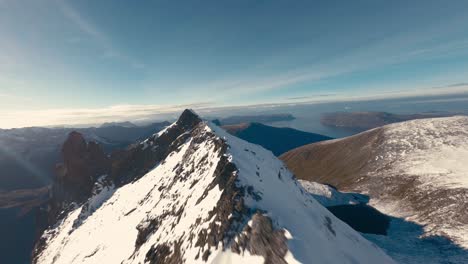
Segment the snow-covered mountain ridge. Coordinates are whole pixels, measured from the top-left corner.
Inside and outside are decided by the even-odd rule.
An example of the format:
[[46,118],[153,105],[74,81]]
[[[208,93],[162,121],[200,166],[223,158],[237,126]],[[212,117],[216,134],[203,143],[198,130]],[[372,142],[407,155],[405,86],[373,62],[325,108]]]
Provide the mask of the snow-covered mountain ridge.
[[[388,180],[403,177],[413,185],[413,194],[408,193],[405,198],[400,204],[394,203],[388,203],[383,199],[371,200],[371,204],[394,216],[403,217],[424,225],[428,235],[441,235],[448,236],[467,249],[468,246],[468,117],[463,116],[440,118],[416,120],[387,126],[383,135],[386,139],[386,143],[377,151],[381,154],[375,156],[375,161],[369,173],[370,176],[384,177]],[[401,210],[401,205],[410,204],[413,209]]]
[[[34,263],[225,263],[395,263],[385,253],[335,217],[323,207],[295,180],[293,176],[271,152],[232,136],[216,126],[202,121],[190,110],[186,110],[177,122],[140,144],[128,156],[130,161],[122,160],[118,164],[126,168],[125,173],[100,177],[87,202],[69,207],[63,217],[45,231],[34,253]],[[137,170],[138,163],[150,166],[149,170]],[[161,140],[170,134],[172,141]],[[138,161],[146,156],[146,163]],[[134,171],[145,171],[142,176]],[[148,156],[150,152],[160,154]]]
[[436,236],[448,237],[461,247],[468,249],[468,117],[464,116],[423,119],[393,124],[374,129],[343,139],[322,142],[302,147],[285,154],[281,157],[298,178],[332,184],[342,190],[359,192],[370,196],[370,205],[389,215],[414,222],[424,227],[425,237]]

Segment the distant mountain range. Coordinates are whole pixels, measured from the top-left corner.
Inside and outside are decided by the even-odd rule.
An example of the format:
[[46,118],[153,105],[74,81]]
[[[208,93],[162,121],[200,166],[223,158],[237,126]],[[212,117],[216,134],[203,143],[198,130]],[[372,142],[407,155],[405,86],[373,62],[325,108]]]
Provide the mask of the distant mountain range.
[[279,128],[257,123],[241,123],[241,124],[221,126],[226,131],[235,136],[252,143],[257,144],[267,149],[272,151],[274,155],[278,156],[290,150],[303,145],[330,139],[332,138],[323,135],[301,131],[290,128]]
[[385,112],[334,112],[332,113],[326,113],[322,115],[321,122],[323,125],[348,130],[360,132],[370,129],[386,125],[388,124],[406,121],[418,119],[441,117],[448,117],[456,115],[458,113],[436,112],[432,112],[412,114],[397,114]]
[[128,121],[124,121],[126,122],[110,122],[104,123],[100,126],[101,128],[106,127],[125,127],[129,128],[136,127],[138,126]]
[[86,128],[42,128],[38,127],[14,129],[0,130],[0,166],[2,169],[0,180],[0,190],[9,190],[42,187],[50,183],[54,168],[56,163],[60,161],[60,148],[70,132],[74,131],[78,131],[83,134],[86,139],[96,141],[102,146],[106,153],[109,153],[116,149],[123,148],[139,140],[146,138],[170,124],[167,121],[139,127],[134,126],[130,127],[121,126],[117,125]]

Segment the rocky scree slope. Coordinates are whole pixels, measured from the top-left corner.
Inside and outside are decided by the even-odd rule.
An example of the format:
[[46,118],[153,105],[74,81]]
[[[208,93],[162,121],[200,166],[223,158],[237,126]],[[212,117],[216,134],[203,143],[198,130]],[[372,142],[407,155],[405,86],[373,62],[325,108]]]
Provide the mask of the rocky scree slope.
[[55,222],[51,222],[38,243],[34,253],[34,263],[255,263],[395,263],[385,253],[335,217],[323,207],[295,180],[293,176],[271,152],[230,135],[215,125],[204,122],[190,110],[185,110],[177,122],[162,131],[116,156],[111,158],[111,168],[108,173],[98,177],[93,185],[89,198],[83,202],[62,202],[63,213],[55,215]]

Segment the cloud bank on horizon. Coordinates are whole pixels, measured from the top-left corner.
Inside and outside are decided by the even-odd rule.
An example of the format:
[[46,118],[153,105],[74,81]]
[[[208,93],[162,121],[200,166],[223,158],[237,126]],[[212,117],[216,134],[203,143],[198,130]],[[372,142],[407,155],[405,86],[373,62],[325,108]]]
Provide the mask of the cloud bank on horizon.
[[[347,95],[338,95],[328,94],[306,97],[287,98],[288,102],[274,102],[259,104],[231,105],[220,106],[213,102],[205,102],[189,104],[173,105],[117,105],[99,108],[63,108],[39,110],[27,110],[12,112],[0,112],[2,119],[0,129],[19,128],[23,127],[46,126],[52,127],[57,126],[98,126],[106,122],[119,122],[130,121],[139,124],[145,124],[157,121],[175,120],[184,109],[194,109],[200,114],[210,117],[228,115],[234,115],[240,111],[244,112],[250,110],[251,112],[274,111],[283,107],[323,103],[348,102],[375,100],[383,100],[403,98],[407,100],[406,103],[439,103],[468,102],[468,85],[453,84],[442,87],[436,87],[422,91],[414,90],[393,92],[389,92],[381,94],[372,94],[367,96],[361,95],[357,96],[349,94]],[[420,95],[424,92],[424,96]]]
[[180,105],[194,105],[203,108],[280,103],[314,102],[389,98],[432,94],[438,95],[468,92],[467,78],[468,66],[468,2],[455,0],[448,3],[437,1],[359,1],[334,3],[334,1],[273,1],[263,2],[239,1],[224,3],[209,1],[204,3],[171,1],[138,3],[106,1],[32,0],[2,0],[0,4],[0,113],[2,117],[1,127],[90,123],[98,123],[110,119],[144,119],[154,114],[174,112]]

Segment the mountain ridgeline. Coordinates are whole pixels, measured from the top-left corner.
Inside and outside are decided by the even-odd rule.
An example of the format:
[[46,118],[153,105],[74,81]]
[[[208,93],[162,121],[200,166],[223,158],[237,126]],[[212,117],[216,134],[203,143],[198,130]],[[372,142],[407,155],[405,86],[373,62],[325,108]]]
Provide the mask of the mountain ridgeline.
[[63,154],[68,156],[67,149],[74,150],[76,157],[71,159],[65,158],[52,189],[52,196],[43,219],[47,219],[47,225],[36,245],[33,255],[33,263],[252,263],[395,263],[385,253],[338,219],[315,200],[271,152],[235,137],[213,124],[202,121],[192,110],[185,110],[176,122],[145,140],[109,157],[102,157],[101,152],[93,143],[86,143],[76,134],[71,135],[64,146]]

